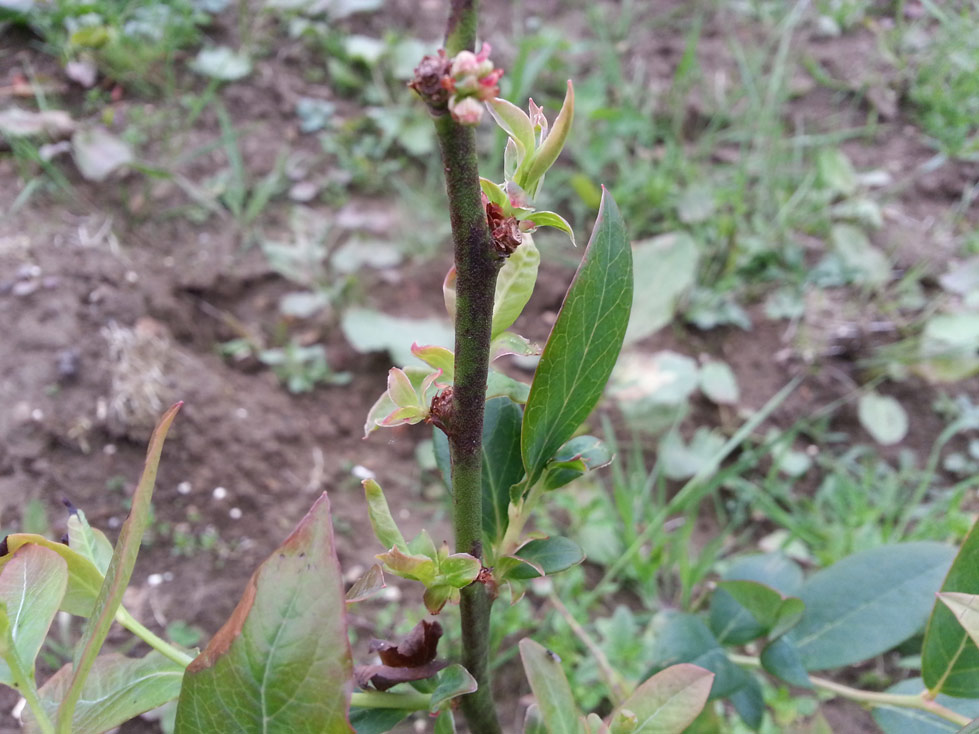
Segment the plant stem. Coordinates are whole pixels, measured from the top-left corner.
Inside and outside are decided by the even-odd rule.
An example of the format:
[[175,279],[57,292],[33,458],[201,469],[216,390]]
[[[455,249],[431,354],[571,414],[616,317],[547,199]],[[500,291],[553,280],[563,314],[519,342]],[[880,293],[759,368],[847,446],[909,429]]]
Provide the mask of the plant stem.
[[[972,720],[926,697],[927,691],[917,694],[891,694],[861,690],[820,677],[810,676],[810,681],[814,687],[853,701],[873,706],[889,706],[914,709],[929,712],[959,726],[970,724]],[[731,661],[737,664],[757,668],[762,667],[759,658],[745,655],[729,654]]]
[[366,691],[364,692],[356,692],[351,695],[351,706],[363,708],[380,709],[394,709],[420,711],[430,709],[431,695],[418,692],[390,693],[386,692]]
[[124,607],[120,607],[116,613],[115,620],[122,626],[161,654],[185,668],[195,659],[190,655],[178,649],[158,636],[135,619]]
[[41,703],[36,685],[32,674],[29,674],[25,667],[21,662],[16,650],[12,649],[6,658],[11,673],[14,690],[23,696],[35,718],[38,728],[42,734],[55,734],[56,730],[54,724]]
[[[451,421],[447,432],[452,466],[453,518],[456,551],[469,553],[482,560],[481,533],[482,432],[495,286],[501,262],[495,257],[479,183],[474,129],[457,124],[445,110],[435,113],[434,121],[444,167],[455,256],[456,277],[455,372]],[[483,585],[475,583],[461,591],[462,663],[477,681],[478,691],[461,698],[461,706],[470,730],[482,734],[501,734],[501,729],[494,706],[488,664],[491,602]],[[446,50],[451,55],[474,46],[478,11],[478,0],[452,0],[446,35]]]

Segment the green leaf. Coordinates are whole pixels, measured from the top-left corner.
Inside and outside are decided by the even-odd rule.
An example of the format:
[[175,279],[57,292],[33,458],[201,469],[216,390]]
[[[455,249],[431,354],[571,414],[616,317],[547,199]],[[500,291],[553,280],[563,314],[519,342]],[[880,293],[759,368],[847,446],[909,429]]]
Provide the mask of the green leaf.
[[380,564],[373,564],[347,591],[345,597],[346,604],[351,604],[363,601],[371,597],[386,587],[383,570]]
[[754,676],[748,676],[743,686],[730,695],[729,699],[740,717],[749,728],[756,730],[761,727],[765,709],[764,695],[760,684]]
[[727,696],[746,685],[751,675],[730,661],[720,644],[700,618],[691,614],[676,612],[666,612],[658,616],[654,622],[656,626],[656,638],[653,655],[655,662],[654,670],[659,670],[680,663],[691,663],[715,673],[710,696],[711,700]]
[[885,254],[872,245],[862,230],[850,224],[834,224],[830,233],[830,239],[834,251],[848,270],[852,271],[857,282],[873,287],[881,287],[891,278],[891,265]]
[[567,538],[556,536],[540,539],[530,540],[511,555],[501,558],[497,568],[501,579],[526,580],[544,575],[552,575],[584,562],[584,554],[578,544]]
[[[922,710],[884,705],[875,706],[871,711],[875,721],[885,734],[952,734],[960,731],[960,726]],[[946,695],[938,695],[935,702],[967,717],[979,716],[979,700],[968,700],[953,698]],[[921,677],[902,681],[888,689],[886,694],[913,695],[922,693],[925,687]]]
[[491,114],[496,122],[513,141],[517,147],[517,166],[526,155],[535,150],[535,139],[533,126],[528,115],[515,105],[501,98],[495,98],[488,103]]
[[394,709],[358,709],[352,708],[350,713],[349,720],[357,734],[383,734],[390,731],[413,712]]
[[767,645],[761,653],[760,660],[763,668],[768,672],[792,685],[803,688],[812,688],[812,684],[808,675],[803,666],[798,650],[794,645],[783,638],[779,638]]
[[440,318],[430,318],[418,319],[398,317],[363,308],[352,308],[344,311],[341,321],[341,328],[346,339],[356,351],[363,353],[388,351],[394,363],[399,366],[418,364],[417,358],[411,352],[409,339],[414,339],[417,343],[442,345],[450,349],[453,347],[454,333],[450,323]]
[[519,642],[520,657],[540,712],[541,717],[547,728],[548,734],[581,734],[581,727],[576,706],[568,682],[562,669],[559,656],[530,639],[524,639]]
[[979,734],[979,718],[976,718],[969,724],[958,732],[958,734]]
[[965,594],[950,592],[938,593],[938,598],[954,613],[957,619],[974,643],[979,647],[979,595],[973,594]]
[[[17,550],[0,572],[0,607],[6,608],[6,622],[0,626],[0,683],[12,686],[16,682],[19,686],[24,684],[16,670],[21,665],[32,681],[34,677],[34,662],[67,588],[68,576],[67,564],[56,552],[38,545],[28,544]],[[10,655],[15,655],[18,661],[12,665]]]
[[[956,619],[954,613],[943,604],[936,602],[928,623],[922,649],[922,677],[930,690],[960,697],[979,697],[979,649],[970,643],[966,632]],[[964,541],[941,587],[942,592],[973,594],[979,593],[979,523],[975,523]]]
[[714,359],[701,366],[699,374],[701,391],[713,402],[720,405],[735,405],[741,396],[734,373],[728,364]]
[[487,197],[489,201],[503,208],[505,212],[510,208],[510,201],[505,191],[497,184],[487,179],[480,177],[479,181],[482,191]]
[[[183,666],[154,651],[141,658],[129,658],[115,653],[100,656],[96,660],[82,689],[82,695],[75,710],[71,726],[71,734],[100,734],[115,728],[127,721],[177,698],[185,670]],[[39,691],[43,707],[53,716],[71,681],[71,664],[67,664],[45,682]],[[31,718],[25,722],[25,734],[39,734],[40,730],[35,719]]]
[[858,416],[861,424],[879,444],[887,446],[896,444],[903,440],[907,434],[909,424],[908,415],[899,402],[893,397],[880,395],[875,392],[869,392],[861,396],[858,405]]
[[554,212],[548,211],[535,211],[524,216],[518,217],[521,221],[531,221],[536,226],[549,226],[559,229],[569,235],[572,245],[576,246],[573,229],[566,219]]
[[121,529],[103,584],[75,652],[72,678],[58,710],[58,728],[67,731],[86,679],[107,636],[122,602],[122,598],[132,574],[142,537],[150,522],[151,500],[164,443],[171,425],[182,405],[178,402],[165,412],[151,435],[143,471],[132,498],[131,510]]
[[521,443],[523,459],[531,487],[538,480],[547,462],[570,437],[598,402],[621,349],[632,300],[633,283],[630,245],[621,216],[611,195],[606,191],[591,238],[539,362],[524,415]]
[[801,600],[793,597],[785,598],[777,591],[761,583],[748,580],[726,580],[718,583],[718,587],[726,591],[757,620],[763,629],[773,637],[778,637],[800,621],[804,612],[804,606]]
[[545,174],[557,159],[563,148],[571,128],[574,114],[574,92],[572,82],[568,79],[566,95],[562,107],[549,132],[533,155],[528,156],[520,166],[515,176],[516,183],[529,193],[532,199],[536,197],[541,182]]
[[397,548],[404,553],[408,552],[407,544],[391,513],[383,491],[379,484],[374,479],[367,479],[362,482],[364,488],[368,511],[369,520],[375,535],[385,549]]
[[852,664],[885,652],[917,633],[925,624],[937,590],[954,556],[954,548],[929,541],[879,547],[854,554],[815,574],[807,580],[799,594],[806,606],[806,612],[798,626],[789,633],[790,640],[798,647],[805,670],[818,670]]
[[926,323],[922,332],[919,353],[920,364],[916,369],[927,379],[933,382],[953,382],[965,379],[979,372],[979,314],[971,312],[950,314],[941,314],[931,317]]
[[487,401],[484,413],[482,475],[482,522],[483,532],[491,547],[503,536],[508,525],[508,509],[510,498],[510,487],[522,479],[524,472],[520,451],[520,435],[522,412],[520,406],[507,398],[495,398]]
[[848,157],[840,150],[836,148],[827,148],[820,151],[817,157],[817,166],[822,184],[836,193],[845,196],[849,196],[856,192],[858,184],[856,173]]
[[583,435],[573,438],[564,444],[547,466],[543,481],[545,489],[550,490],[562,487],[581,476],[587,471],[608,465],[613,460],[613,455],[606,444],[594,436]]
[[73,615],[88,617],[91,613],[103,582],[104,578],[92,562],[66,545],[49,540],[39,535],[22,533],[7,536],[8,554],[0,558],[0,572],[12,560],[14,552],[26,545],[35,545],[44,547],[55,552],[66,561],[68,572],[68,586],[59,608]]
[[494,339],[511,326],[520,315],[530,298],[537,280],[540,261],[540,255],[531,235],[525,234],[520,245],[507,259],[499,273],[495,290],[491,334]]
[[83,510],[77,509],[71,513],[67,522],[69,547],[82,555],[93,563],[103,577],[107,570],[113,553],[113,546],[103,532],[90,526]]
[[544,721],[540,712],[540,708],[537,703],[532,703],[527,709],[524,721],[523,734],[548,734],[548,729]]
[[456,734],[455,723],[453,713],[451,709],[446,709],[437,716],[434,728],[434,734]]
[[637,290],[625,342],[630,344],[654,333],[672,321],[677,302],[683,294],[695,284],[699,254],[697,242],[687,233],[678,231],[665,234],[636,243],[633,247],[633,253],[636,282],[644,285]]
[[488,374],[486,399],[505,397],[514,402],[522,405],[526,403],[529,397],[530,386],[503,373],[491,368]]
[[[790,596],[797,593],[803,582],[802,572],[796,564],[781,554],[746,555],[737,559],[723,575],[723,579],[755,581],[769,586],[784,596]],[[722,644],[744,644],[764,634],[765,629],[746,608],[737,602],[728,592],[721,588],[712,595],[709,615],[710,627]]]
[[453,664],[440,672],[438,676],[438,682],[435,689],[431,695],[429,711],[433,714],[445,708],[455,698],[475,692],[477,688],[476,680],[462,665]]
[[377,555],[376,558],[381,561],[390,572],[403,578],[419,581],[428,587],[435,583],[437,572],[436,561],[425,555],[416,553],[412,554],[405,553],[396,547],[392,547],[389,551]]
[[449,602],[458,603],[460,596],[459,588],[446,584],[429,586],[424,593],[423,598],[423,602],[429,613],[434,615],[439,614],[444,606]]
[[462,553],[457,553],[440,560],[438,571],[437,583],[442,583],[457,588],[462,588],[472,583],[478,575],[482,567],[480,561],[470,554]]
[[[644,682],[616,710],[627,709],[635,714],[638,722],[632,734],[680,734],[692,723],[706,703],[715,675],[709,671],[692,664],[678,664],[662,670]],[[614,722],[615,711],[612,716]]]
[[188,666],[177,709],[175,734],[216,734],[222,732],[278,734],[297,732],[328,732],[334,734],[353,731],[347,719],[352,683],[352,660],[347,634],[341,573],[335,551],[329,501],[324,492],[289,537],[254,573],[235,611],[197,659]]

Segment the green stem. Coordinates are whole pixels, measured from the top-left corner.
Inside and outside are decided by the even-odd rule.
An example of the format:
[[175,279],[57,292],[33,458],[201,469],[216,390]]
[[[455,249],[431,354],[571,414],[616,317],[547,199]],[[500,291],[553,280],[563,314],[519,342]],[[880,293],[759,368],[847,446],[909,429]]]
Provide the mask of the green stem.
[[393,709],[417,711],[429,710],[431,702],[431,695],[418,692],[391,693],[372,691],[352,693],[350,702],[352,707],[379,709]]
[[152,648],[176,663],[186,667],[193,661],[194,657],[180,650],[158,636],[135,619],[124,607],[120,607],[114,617],[117,622]]
[[[959,714],[927,697],[928,692],[924,691],[920,694],[891,694],[861,690],[820,677],[810,676],[810,681],[814,687],[853,701],[871,706],[889,706],[922,710],[940,717],[958,726],[964,726],[971,723],[971,719]],[[730,653],[729,658],[736,664],[757,668],[761,667],[760,659],[756,657]]]
[[42,734],[55,734],[56,730],[54,725],[41,703],[33,675],[28,673],[25,667],[21,662],[16,649],[11,648],[5,658],[10,669],[14,689],[24,697],[35,718],[37,724]]
[[[444,167],[455,256],[456,279],[455,368],[452,409],[447,431],[452,467],[453,520],[456,550],[482,559],[482,433],[495,285],[501,262],[495,257],[480,189],[474,129],[457,124],[446,111],[434,111],[434,121]],[[460,704],[471,731],[483,734],[502,734],[495,709],[488,666],[491,604],[484,585],[476,583],[461,590],[462,663],[477,681],[477,692],[462,697]],[[450,56],[474,46],[478,11],[478,0],[452,0],[446,35],[446,48]]]

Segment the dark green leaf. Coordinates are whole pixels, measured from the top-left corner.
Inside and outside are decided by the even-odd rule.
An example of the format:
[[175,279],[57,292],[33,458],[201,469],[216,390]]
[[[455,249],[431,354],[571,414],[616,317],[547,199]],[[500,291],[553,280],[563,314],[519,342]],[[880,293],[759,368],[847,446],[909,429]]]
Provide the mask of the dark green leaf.
[[713,672],[715,676],[710,696],[711,700],[728,696],[744,686],[750,678],[750,674],[731,662],[708,627],[695,615],[677,612],[666,612],[658,620],[656,643],[654,650],[655,671],[678,663],[689,662]]
[[[960,731],[960,726],[925,711],[884,705],[875,707],[872,711],[874,720],[886,734],[952,734]],[[966,717],[979,716],[979,700],[967,700],[954,698],[939,694],[936,699],[938,703]],[[902,681],[888,689],[887,693],[906,695],[924,692],[925,686],[921,678],[915,678]]]
[[323,493],[286,541],[256,570],[232,616],[187,670],[177,709],[176,734],[222,734],[327,732],[334,734],[353,731],[347,718],[352,682],[352,663],[346,627],[345,606],[340,567],[336,557],[328,497]]
[[458,664],[453,664],[443,670],[439,673],[437,686],[431,695],[430,712],[435,713],[445,708],[448,703],[457,697],[475,692],[477,688],[477,683],[471,674],[462,666]]
[[[803,582],[803,575],[797,564],[780,554],[747,555],[735,560],[723,576],[724,580],[740,580],[753,581],[764,584],[785,596],[796,595]],[[765,633],[765,629],[744,606],[740,604],[725,590],[719,589],[712,595],[709,618],[711,629],[722,644],[743,644],[759,637]]]
[[550,490],[564,486],[581,476],[587,471],[607,465],[612,461],[613,455],[607,445],[596,437],[584,435],[573,438],[562,446],[547,465],[543,480],[545,489]]
[[524,416],[521,443],[523,461],[532,485],[537,481],[551,457],[572,435],[598,402],[621,349],[632,301],[633,281],[630,245],[621,216],[611,194],[605,192],[591,239],[542,354],[531,389]]
[[521,660],[539,709],[540,714],[547,728],[548,734],[580,734],[581,726],[577,711],[570,687],[561,666],[560,658],[552,652],[530,639],[522,639],[519,644]]
[[482,525],[485,538],[493,545],[504,535],[508,524],[508,509],[510,498],[510,487],[522,479],[524,471],[520,453],[520,436],[522,413],[520,406],[507,398],[494,398],[486,402],[483,432],[482,489]]
[[177,403],[164,413],[151,436],[143,471],[132,498],[131,510],[122,528],[97,599],[76,650],[72,677],[58,711],[58,727],[67,729],[67,722],[73,720],[74,710],[89,672],[109,632],[132,574],[143,534],[150,522],[151,500],[164,443],[171,425],[183,403]]
[[580,547],[573,541],[567,538],[557,536],[529,541],[512,555],[501,558],[498,567],[500,578],[520,581],[558,573],[584,561],[584,555]]
[[[5,608],[7,614],[0,621],[0,683],[11,686],[24,684],[17,669],[21,668],[33,681],[34,663],[67,587],[68,577],[67,563],[53,550],[34,544],[28,544],[16,550],[0,572],[0,608]],[[17,660],[11,665],[11,656],[16,656]]]
[[357,734],[384,734],[394,728],[412,712],[394,709],[355,709],[351,708],[349,720]]
[[[179,694],[185,667],[156,652],[152,652],[142,658],[130,658],[117,654],[102,655],[97,658],[82,689],[82,695],[75,710],[71,728],[72,734],[100,734],[115,728],[125,722],[175,699]],[[53,716],[71,681],[71,664],[67,664],[45,682],[39,692],[43,707]],[[25,723],[25,734],[38,734],[37,722],[30,717]]]
[[[636,727],[631,734],[681,734],[697,716],[706,703],[714,677],[712,673],[695,665],[681,664],[666,668],[644,682],[616,710],[629,710],[636,716]],[[615,715],[613,711],[612,718],[614,722]]]
[[[934,689],[941,684],[941,692],[948,695],[964,697],[979,697],[979,648],[972,644],[965,630],[956,619],[954,614],[941,602],[936,602],[928,623],[922,650],[922,676],[929,689]],[[963,543],[941,587],[940,591],[979,594],[979,523],[976,523]]]
[[779,638],[768,644],[761,653],[760,660],[763,668],[768,672],[792,685],[803,688],[812,688],[811,682],[803,664],[797,648],[784,638]]
[[757,731],[761,726],[765,709],[764,697],[760,683],[753,676],[749,676],[745,685],[730,695],[729,699],[740,717],[749,728]]
[[934,601],[934,596],[955,554],[955,550],[949,546],[931,542],[918,542],[880,547],[855,554],[810,577],[798,594],[807,607],[800,623],[788,635],[798,649],[806,670],[818,670],[852,664],[885,652],[917,633],[924,625]]

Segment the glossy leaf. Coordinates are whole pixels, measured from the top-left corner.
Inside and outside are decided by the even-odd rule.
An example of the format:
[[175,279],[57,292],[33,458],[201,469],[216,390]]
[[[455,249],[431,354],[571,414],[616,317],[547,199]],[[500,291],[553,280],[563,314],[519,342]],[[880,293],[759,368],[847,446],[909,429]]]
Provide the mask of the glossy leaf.
[[881,547],[857,553],[810,577],[798,594],[806,605],[806,612],[798,626],[788,634],[799,651],[806,670],[818,670],[856,663],[887,651],[920,631],[926,622],[937,590],[954,556],[954,548],[931,542],[915,542]]
[[[875,721],[885,734],[952,734],[961,730],[959,726],[926,711],[883,705],[874,707],[871,712]],[[979,716],[979,700],[967,700],[938,694],[936,702],[966,717]],[[920,677],[902,681],[889,688],[885,693],[907,695],[921,694],[926,687]]]
[[501,558],[498,563],[497,570],[500,578],[521,581],[558,573],[583,562],[585,557],[581,548],[573,541],[567,538],[556,536],[540,539],[535,539],[528,542],[511,555]]
[[[0,635],[5,641],[0,643],[0,683],[13,686],[19,675],[14,668],[23,666],[24,672],[33,680],[34,662],[67,588],[68,574],[66,561],[53,551],[35,544],[28,544],[17,550],[0,572],[0,604],[6,611],[6,623],[0,623]],[[17,660],[12,669],[9,657],[16,654]],[[17,680],[19,686],[25,681]]]
[[[666,668],[642,683],[616,710],[630,710],[636,717],[636,726],[631,734],[680,734],[692,723],[706,703],[715,675],[709,671],[692,664],[680,664]],[[615,726],[613,722],[612,730],[614,734]],[[612,717],[614,723],[615,716],[614,711]]]
[[396,548],[405,553],[408,552],[407,544],[391,513],[383,491],[379,484],[374,479],[366,479],[361,483],[364,488],[368,511],[368,517],[375,536],[386,549]]
[[537,280],[540,259],[540,255],[531,235],[525,234],[520,245],[508,258],[499,272],[495,292],[491,333],[491,338],[496,338],[513,324],[520,315],[530,298]]
[[411,351],[413,355],[433,368],[442,371],[442,375],[437,380],[441,383],[451,384],[454,380],[454,353],[450,350],[444,347],[438,346],[421,346],[414,342],[411,347]]
[[453,699],[475,692],[477,688],[476,680],[462,665],[453,664],[440,672],[435,690],[431,693],[430,706],[430,712],[435,713],[447,707]]
[[512,332],[503,332],[496,337],[492,342],[490,348],[490,361],[492,362],[501,357],[508,355],[518,355],[523,356],[540,355],[541,349],[533,344],[527,339]]
[[[751,555],[737,558],[722,577],[727,580],[744,580],[758,582],[774,589],[785,597],[797,594],[803,583],[802,571],[797,564],[780,554],[761,555]],[[711,629],[722,644],[744,644],[765,634],[765,627],[744,607],[722,588],[718,588],[711,597],[709,620]]]
[[[936,602],[928,623],[922,650],[922,676],[929,689],[934,691],[940,685],[942,692],[952,696],[969,697],[979,697],[979,650],[971,643],[965,630],[957,620],[953,612],[940,602]],[[964,541],[941,587],[942,592],[973,594],[979,593],[979,523],[976,523]]]
[[[115,728],[125,722],[175,699],[179,694],[185,668],[154,651],[141,658],[130,658],[117,654],[107,654],[98,657],[89,674],[82,689],[82,694],[74,713],[71,728],[72,734],[100,734]],[[39,692],[42,705],[53,716],[71,681],[71,664],[66,664],[44,683]],[[25,724],[25,734],[39,734],[40,729],[31,717]]]
[[792,685],[803,688],[812,688],[812,684],[803,664],[797,648],[790,642],[783,638],[779,638],[768,644],[762,651],[760,659],[763,668],[768,672]]
[[973,594],[965,594],[950,592],[938,593],[939,600],[954,613],[957,619],[976,646],[979,646],[979,595]]
[[151,435],[143,471],[133,495],[130,512],[123,524],[99,594],[75,652],[73,674],[58,711],[58,727],[64,729],[73,718],[73,713],[88,674],[107,636],[122,602],[122,598],[131,577],[143,535],[151,519],[151,500],[164,443],[171,425],[182,405],[178,402],[165,412]]
[[519,644],[520,655],[525,673],[532,689],[540,714],[549,734],[581,734],[581,725],[570,687],[561,666],[561,661],[558,656],[531,639],[522,639]]
[[60,609],[74,615],[88,617],[91,613],[103,582],[104,578],[92,562],[66,545],[52,541],[40,535],[21,533],[7,536],[8,555],[0,557],[0,572],[14,558],[12,554],[25,545],[37,545],[53,551],[63,558],[67,563],[68,577],[67,589],[61,602]]
[[340,567],[336,557],[328,497],[323,493],[289,537],[254,573],[234,613],[197,659],[188,667],[177,710],[176,734],[214,734],[220,732],[279,734],[310,732],[353,732],[347,718],[352,682],[352,662],[346,627],[345,606]]
[[525,410],[521,441],[522,455],[531,486],[537,481],[551,457],[572,435],[598,402],[620,351],[629,317],[633,287],[631,249],[621,216],[611,195],[606,191],[590,241],[540,359]]
[[711,700],[729,695],[746,685],[750,675],[738,666],[731,662],[715,637],[699,617],[688,613],[668,612],[659,616],[656,621],[656,640],[654,648],[655,671],[680,663],[692,663],[715,674],[710,696]]
[[534,129],[529,116],[522,110],[511,102],[501,98],[494,98],[488,103],[489,109],[495,121],[514,142],[517,148],[519,160],[535,149]]
[[509,198],[503,189],[495,183],[487,179],[481,177],[479,180],[482,191],[486,196],[489,202],[498,205],[506,211],[510,208]]

